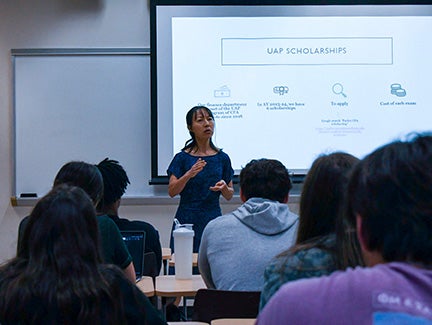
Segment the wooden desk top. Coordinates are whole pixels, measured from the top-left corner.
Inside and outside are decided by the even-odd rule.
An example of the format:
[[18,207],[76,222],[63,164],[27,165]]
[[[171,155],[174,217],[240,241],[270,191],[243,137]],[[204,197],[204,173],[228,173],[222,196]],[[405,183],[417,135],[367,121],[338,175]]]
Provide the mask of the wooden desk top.
[[[192,265],[196,267],[198,264],[198,253],[193,253],[192,260]],[[171,256],[171,258],[169,260],[169,266],[175,266],[175,254],[174,252]]]
[[150,297],[154,296],[155,292],[154,287],[153,280],[151,277],[147,276],[143,276],[140,281],[136,283],[137,287],[148,297]]
[[211,321],[211,325],[254,325],[256,321],[256,319],[252,318],[253,319],[245,318],[232,319],[226,318],[222,318],[224,319],[216,319]]
[[208,323],[198,322],[191,321],[189,322],[168,322],[168,325],[177,325],[175,324],[182,325],[209,325]]
[[171,248],[163,247],[162,250],[162,259],[165,260],[169,260],[171,257],[172,253]]
[[197,291],[202,288],[206,288],[206,286],[201,276],[202,275],[192,275],[192,279],[182,280],[175,279],[175,275],[165,275],[156,277],[156,284],[155,293],[157,296],[170,297],[175,297],[188,296],[190,297],[195,296]]

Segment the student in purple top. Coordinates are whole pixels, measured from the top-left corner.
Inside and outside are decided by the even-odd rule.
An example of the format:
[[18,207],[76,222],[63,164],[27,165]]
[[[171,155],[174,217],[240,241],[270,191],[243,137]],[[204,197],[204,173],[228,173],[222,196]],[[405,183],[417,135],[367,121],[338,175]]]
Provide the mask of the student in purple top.
[[270,300],[258,317],[257,324],[427,324],[432,324],[432,171],[432,134],[422,134],[411,138],[406,141],[395,141],[376,150],[364,158],[359,164],[355,166],[348,185],[346,204],[346,217],[355,225],[366,267],[359,267],[337,272],[325,277],[295,281],[284,285]]
[[195,233],[193,247],[193,252],[198,252],[203,230],[209,221],[221,215],[221,210],[219,200],[221,194],[225,199],[230,200],[234,192],[232,178],[234,173],[229,156],[219,148],[215,146],[212,140],[215,124],[212,112],[206,106],[196,106],[189,110],[186,116],[187,127],[191,137],[180,152],[176,154],[169,166],[167,171],[169,178],[168,192],[172,198],[180,193],[180,203],[175,216],[181,224],[193,224],[193,229]]

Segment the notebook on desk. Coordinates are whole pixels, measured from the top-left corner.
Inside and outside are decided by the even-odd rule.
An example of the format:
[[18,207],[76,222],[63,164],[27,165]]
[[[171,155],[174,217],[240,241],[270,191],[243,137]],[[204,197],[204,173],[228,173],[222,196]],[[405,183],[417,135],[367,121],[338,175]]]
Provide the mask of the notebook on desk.
[[136,280],[137,282],[142,278],[144,269],[144,261],[145,243],[145,239],[146,233],[143,231],[120,231],[124,242],[129,251],[129,252],[132,257],[136,275]]

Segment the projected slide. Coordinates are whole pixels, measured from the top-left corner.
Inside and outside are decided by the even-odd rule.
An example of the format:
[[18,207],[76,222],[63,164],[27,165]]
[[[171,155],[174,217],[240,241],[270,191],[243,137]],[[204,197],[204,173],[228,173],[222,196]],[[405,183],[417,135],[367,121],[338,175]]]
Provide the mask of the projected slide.
[[172,46],[173,152],[178,152],[189,137],[184,123],[187,110],[196,105],[205,105],[213,111],[216,121],[215,143],[229,154],[235,169],[240,170],[250,159],[263,157],[280,159],[291,170],[306,170],[319,153],[341,150],[349,152],[361,157],[377,147],[409,132],[431,130],[430,81],[432,71],[430,60],[432,49],[429,32],[432,28],[432,17],[382,17],[175,17],[171,19]]

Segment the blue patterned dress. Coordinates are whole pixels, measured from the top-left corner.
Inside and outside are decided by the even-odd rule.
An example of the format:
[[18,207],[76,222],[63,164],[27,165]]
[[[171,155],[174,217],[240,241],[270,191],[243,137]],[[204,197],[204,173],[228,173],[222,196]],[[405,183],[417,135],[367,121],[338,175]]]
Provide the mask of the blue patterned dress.
[[[172,175],[179,178],[185,174],[199,158],[203,159],[207,163],[203,170],[194,177],[189,180],[180,194],[180,202],[175,216],[181,224],[193,223],[193,229],[195,233],[193,251],[198,252],[202,234],[205,227],[209,221],[221,215],[221,210],[219,200],[221,193],[211,191],[209,187],[214,186],[218,181],[223,180],[228,184],[232,179],[234,173],[229,156],[221,150],[214,155],[201,157],[191,155],[183,151],[176,154],[169,166],[167,172],[169,177]],[[170,247],[173,248],[173,239],[171,241]]]

